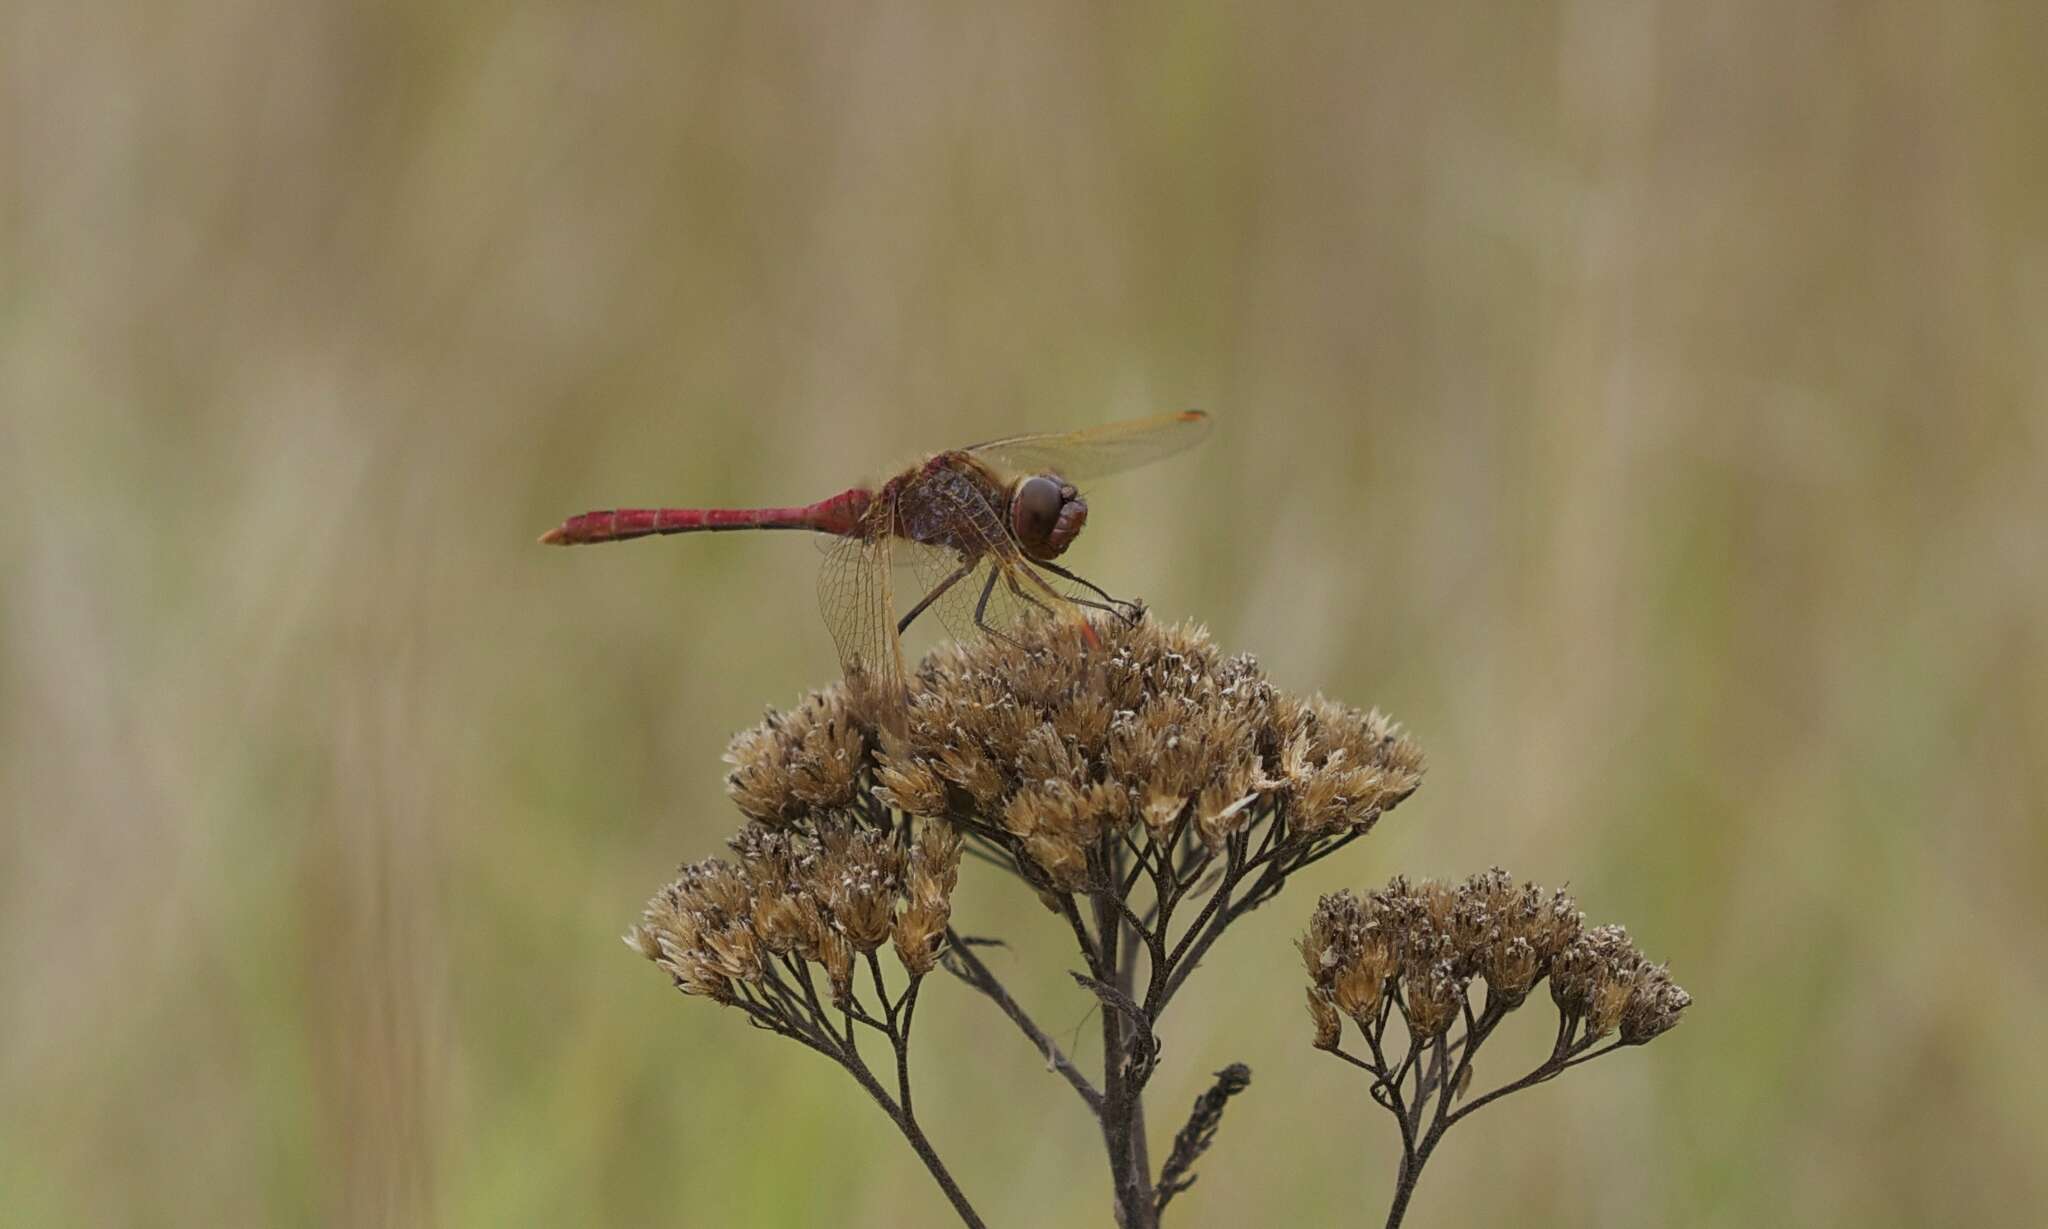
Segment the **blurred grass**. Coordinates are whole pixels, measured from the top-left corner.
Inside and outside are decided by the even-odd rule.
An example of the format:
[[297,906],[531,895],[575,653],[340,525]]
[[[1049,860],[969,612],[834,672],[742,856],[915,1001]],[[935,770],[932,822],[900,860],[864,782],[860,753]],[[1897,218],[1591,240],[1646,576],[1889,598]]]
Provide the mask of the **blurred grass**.
[[[1374,1220],[1392,1172],[1384,1123],[1309,1050],[1288,941],[1320,889],[1492,864],[1573,887],[1598,920],[1622,919],[1700,1000],[1672,1039],[1482,1115],[1431,1169],[1419,1224],[2028,1223],[2047,1197],[2048,1075],[2035,1051],[2048,846],[2047,173],[2038,9],[1963,5],[1039,7],[991,15],[930,8],[366,5],[61,6],[31,1],[0,14],[0,841],[0,1218],[12,1223],[940,1223],[945,1207],[852,1083],[721,1011],[679,1002],[614,939],[673,862],[710,853],[733,824],[716,758],[729,732],[834,673],[802,542],[719,537],[564,555],[531,542],[562,514],[626,501],[771,502],[820,496],[932,447],[1197,404],[1220,419],[1204,454],[1100,486],[1076,566],[1261,656],[1278,680],[1394,711],[1432,752],[1430,786],[1376,837],[1237,931],[1173,1018],[1153,1113],[1162,1138],[1214,1068],[1244,1058],[1257,1072],[1180,1224]],[[999,1223],[1100,1223],[1104,1191],[1089,1133],[1028,1051],[966,1045],[994,1018],[956,993],[926,999],[920,1105],[962,1182]],[[962,898],[966,925],[1018,938],[1014,975],[1052,1023],[1083,1015],[1033,907],[991,887]]]

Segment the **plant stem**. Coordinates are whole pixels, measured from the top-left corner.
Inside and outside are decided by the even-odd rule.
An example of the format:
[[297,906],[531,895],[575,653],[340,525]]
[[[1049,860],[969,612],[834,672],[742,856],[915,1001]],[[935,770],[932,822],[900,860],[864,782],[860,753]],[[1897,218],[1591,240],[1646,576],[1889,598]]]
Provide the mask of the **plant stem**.
[[985,1229],[984,1224],[933,1149],[914,1117],[907,1114],[898,1122],[905,1136],[940,1186],[962,1220],[971,1229]]
[[[1137,1076],[1126,1093],[1129,1109],[1129,1125],[1127,1129],[1132,1177],[1136,1188],[1136,1196],[1145,1211],[1144,1224],[1157,1225],[1157,1216],[1151,1175],[1143,1093],[1144,1076]],[[1132,995],[1136,979],[1135,961],[1121,962],[1118,972],[1117,988],[1128,997]],[[1150,1022],[1143,1026],[1145,1044],[1150,1045]],[[1138,944],[1139,936],[1134,933],[1128,940],[1134,949]]]
[[[1452,1110],[1460,1075],[1469,1069],[1473,1054],[1511,1009],[1490,1002],[1475,1018],[1467,1007],[1465,1032],[1457,1060],[1448,1059],[1449,1036],[1411,1045],[1401,1064],[1390,1076],[1376,1030],[1365,1030],[1375,1061],[1368,1063],[1338,1051],[1339,1056],[1381,1076],[1381,1084],[1389,1090],[1389,1099],[1381,1104],[1395,1115],[1402,1134],[1402,1155],[1386,1229],[1397,1229],[1404,1216],[1425,1163],[1448,1130],[1470,1114],[1501,1097],[1550,1080],[1569,1068],[1620,1048],[1619,1039],[1595,1050],[1598,1038],[1574,1035],[1573,1020],[1563,1017],[1551,1055],[1527,1074]],[[1406,1103],[1400,1093],[1401,1081],[1412,1064],[1416,1074],[1415,1100]],[[1427,1131],[1421,1130],[1431,1095],[1437,1098]],[[1415,1062],[1419,1048],[1434,1051],[1422,1063]]]
[[949,928],[947,933],[948,949],[947,969],[992,1000],[1026,1037],[1051,1067],[1063,1076],[1099,1120],[1102,1112],[1102,1094],[1045,1033],[1035,1023],[961,937]]
[[[1142,1075],[1131,1066],[1129,1042],[1131,1025],[1119,1008],[1104,1000],[1101,1004],[1104,1057],[1102,1122],[1113,1185],[1118,1225],[1125,1229],[1152,1229],[1157,1224],[1148,1171],[1138,1168],[1138,1151],[1134,1146],[1134,1129],[1142,1129]],[[1122,992],[1128,1004],[1129,987],[1117,984],[1124,979],[1118,949],[1125,923],[1118,902],[1104,898],[1113,886],[1096,893],[1094,904],[1097,945],[1090,967],[1096,979]],[[1105,849],[1101,859],[1112,886],[1117,865],[1114,850]]]
[[[1134,1089],[1129,1099],[1131,1107],[1129,1132],[1132,1170],[1138,1186],[1138,1196],[1148,1210],[1154,1209],[1156,1202],[1150,1174],[1149,1145],[1146,1135],[1146,1117],[1142,1091]],[[1156,1216],[1149,1210],[1147,1223],[1156,1223]]]
[[947,1169],[912,1114],[895,1102],[862,1062],[845,1063],[846,1068],[879,1105],[887,1112],[945,1194],[964,1224],[972,1229],[986,1229],[985,1225]]
[[1434,1145],[1437,1135],[1434,1131],[1419,1151],[1409,1152],[1405,1148],[1397,1174],[1397,1181],[1386,1224],[1386,1229],[1397,1229],[1404,1217],[1430,1148]]

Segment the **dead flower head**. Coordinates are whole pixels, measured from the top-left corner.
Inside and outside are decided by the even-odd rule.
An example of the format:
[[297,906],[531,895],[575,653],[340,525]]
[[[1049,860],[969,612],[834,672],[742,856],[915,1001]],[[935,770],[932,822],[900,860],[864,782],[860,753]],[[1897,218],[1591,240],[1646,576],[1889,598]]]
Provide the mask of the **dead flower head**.
[[[1146,1223],[1194,1181],[1193,1165],[1214,1140],[1225,1103],[1248,1084],[1249,1070],[1233,1064],[1197,1102],[1154,1189],[1130,1152],[1143,1089],[1161,1050],[1160,1015],[1228,926],[1279,894],[1290,875],[1363,835],[1421,784],[1420,751],[1382,714],[1276,690],[1249,656],[1225,656],[1199,626],[1093,618],[1029,620],[997,636],[949,645],[929,654],[905,689],[863,677],[814,692],[731,741],[728,791],[748,823],[730,842],[734,856],[686,865],[653,898],[625,940],[687,992],[723,1003],[842,1065],[897,1123],[969,1224],[980,1224],[910,1113],[910,1028],[923,979],[938,965],[996,1002],[1095,1112],[1110,1150],[1120,1223]],[[1587,929],[1574,900],[1492,870],[1455,885],[1395,878],[1382,889],[1322,897],[1300,941],[1315,1045],[1371,1074],[1366,1094],[1400,1120],[1403,1154],[1391,1222],[1396,1224],[1423,1165],[1448,1127],[1493,1100],[1674,1028],[1691,999],[1616,926]],[[1072,977],[1101,1001],[1103,1078],[1098,1088],[1030,1019],[949,922],[963,852],[1017,876],[1070,927],[1086,970]],[[1531,1072],[1473,1093],[1476,1052],[1547,978],[1559,1018],[1551,1051]],[[859,1030],[887,1039],[894,1053],[895,1092],[862,1057]],[[908,978],[884,970],[885,945]]]
[[731,840],[738,862],[710,859],[687,866],[651,899],[640,922],[626,935],[627,943],[666,971],[681,990],[725,1003],[774,1006],[793,961],[822,967],[836,1002],[849,995],[856,959],[890,943],[910,974],[920,977],[934,966],[948,921],[960,850],[960,837],[940,824],[921,824],[906,847],[892,831],[864,827],[843,818],[799,831],[751,824]]
[[[1619,925],[1587,929],[1572,897],[1521,883],[1497,868],[1456,885],[1400,879],[1360,896],[1347,891],[1322,897],[1298,946],[1306,965],[1313,1044],[1368,1073],[1368,1096],[1400,1122],[1402,1154],[1390,1224],[1398,1224],[1422,1169],[1447,1130],[1480,1108],[1622,1048],[1643,1044],[1676,1026],[1691,1000],[1660,965],[1648,963]],[[1533,1068],[1482,1093],[1474,1072],[1492,1063],[1477,1056],[1505,1019],[1528,1002],[1535,984],[1548,977],[1558,1016],[1550,1051]],[[1364,1045],[1346,1049],[1347,1020]]]
[[948,822],[966,835],[1001,848],[1018,871],[1040,888],[1070,892],[1090,882],[1089,851],[1108,833],[1165,848],[1192,841],[1219,851],[1232,836],[1269,823],[1275,850],[1283,854],[1361,834],[1417,788],[1423,767],[1421,753],[1387,718],[1324,699],[1275,690],[1250,657],[1223,655],[1200,627],[1100,619],[1083,626],[1072,620],[1035,620],[1016,628],[1010,641],[987,639],[940,648],[925,660],[912,682],[907,704],[876,721],[873,703],[836,684],[736,738],[729,751],[731,794],[744,813],[765,825],[802,827],[823,814],[853,810],[880,826],[894,812]]
[[[1522,1005],[1537,982],[1549,977],[1554,1001],[1575,1033],[1589,1041],[1618,1031],[1621,1044],[1641,1044],[1676,1025],[1690,999],[1661,966],[1646,961],[1619,925],[1583,929],[1583,917],[1570,895],[1521,884],[1497,868],[1456,885],[1399,878],[1360,897],[1346,890],[1322,898],[1298,944],[1310,978],[1309,1002],[1318,1047],[1336,1048],[1344,1016],[1368,1031],[1383,1026],[1386,1004],[1398,1009],[1412,1036],[1438,1038],[1460,1019],[1497,1017]],[[1467,994],[1476,978],[1488,987],[1484,1007],[1475,1014]]]

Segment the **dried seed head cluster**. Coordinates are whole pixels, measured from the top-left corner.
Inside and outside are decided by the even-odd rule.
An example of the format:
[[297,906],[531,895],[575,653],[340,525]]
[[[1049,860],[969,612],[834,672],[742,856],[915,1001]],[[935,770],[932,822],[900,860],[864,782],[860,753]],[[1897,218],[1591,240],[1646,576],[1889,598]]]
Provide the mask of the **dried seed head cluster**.
[[676,879],[651,898],[640,923],[625,936],[629,944],[668,973],[681,990],[726,1003],[755,1000],[755,990],[772,999],[791,958],[823,967],[835,1002],[845,1002],[851,991],[855,958],[890,943],[913,977],[933,968],[948,921],[960,854],[960,837],[940,824],[921,824],[906,850],[892,831],[863,827],[844,819],[801,832],[751,824],[731,840],[738,863],[712,859],[682,867]]
[[[1345,891],[1322,897],[1298,946],[1309,974],[1308,1001],[1316,1046],[1370,1073],[1368,1095],[1400,1122],[1402,1155],[1389,1224],[1398,1224],[1422,1169],[1447,1130],[1474,1111],[1506,1095],[1549,1080],[1582,1063],[1652,1039],[1676,1026],[1691,1000],[1661,966],[1648,963],[1619,925],[1587,929],[1572,897],[1515,881],[1497,868],[1454,885],[1396,877],[1385,887],[1358,896]],[[1548,977],[1559,1018],[1550,1051],[1532,1070],[1474,1096],[1475,1057],[1504,1019],[1526,1003],[1536,983]],[[1366,1045],[1355,1054],[1344,1047],[1347,1017]],[[1487,984],[1483,1001],[1471,994],[1475,980]],[[1390,1027],[1397,1015],[1405,1028]]]
[[[911,1112],[911,1026],[924,977],[939,965],[994,1002],[1095,1113],[1108,1151],[1119,1224],[1146,1225],[1191,1184],[1228,1101],[1247,1086],[1250,1071],[1234,1063],[1196,1103],[1154,1187],[1142,1148],[1142,1096],[1160,1051],[1162,1013],[1227,928],[1280,893],[1291,875],[1365,833],[1420,785],[1422,754],[1382,715],[1276,690],[1249,656],[1226,657],[1198,626],[1093,618],[1029,620],[999,635],[944,647],[927,657],[906,689],[865,675],[811,694],[730,743],[728,790],[749,823],[730,843],[735,858],[684,865],[625,938],[686,992],[721,1002],[842,1065],[892,1118],[969,1226],[981,1223]],[[1587,929],[1574,900],[1493,870],[1453,885],[1396,878],[1380,890],[1324,896],[1300,941],[1317,1046],[1371,1074],[1368,1095],[1400,1120],[1403,1155],[1389,1224],[1398,1224],[1425,1162],[1449,1126],[1493,1100],[1675,1027],[1691,1000],[1615,926]],[[1067,924],[1086,970],[1072,977],[1098,998],[1102,1020],[1100,1084],[1064,1055],[962,938],[945,951],[963,851],[1017,875]],[[1529,1073],[1472,1097],[1476,1052],[1546,978],[1560,1017],[1550,1053]],[[888,1040],[896,1089],[862,1055],[861,1030]],[[885,971],[882,947],[891,947],[907,980]],[[1367,1051],[1347,1052],[1346,1031],[1363,1036]]]
[[1319,1047],[1335,1047],[1345,1015],[1366,1028],[1373,1027],[1390,995],[1414,1036],[1439,1037],[1467,1011],[1467,991],[1476,977],[1488,987],[1487,1011],[1498,1014],[1520,1006],[1536,983],[1548,975],[1556,1005],[1592,1039],[1620,1028],[1624,1043],[1641,1044],[1676,1024],[1689,999],[1662,968],[1645,960],[1618,925],[1583,931],[1583,916],[1569,895],[1521,884],[1497,868],[1455,886],[1429,881],[1414,885],[1400,877],[1360,898],[1347,891],[1323,897],[1298,945],[1310,975],[1309,1004]]
[[763,723],[734,737],[725,758],[733,767],[727,778],[728,792],[746,817],[771,826],[784,826],[853,804],[872,744],[842,684],[804,697],[794,709],[780,714],[771,710]]
[[[890,1116],[969,1226],[981,1223],[911,1112],[911,1028],[924,977],[939,965],[993,1001],[1095,1113],[1108,1154],[1119,1224],[1146,1225],[1195,1181],[1194,1166],[1215,1141],[1225,1105],[1250,1082],[1243,1064],[1228,1066],[1195,1105],[1154,1185],[1142,1145],[1142,1096],[1160,1050],[1160,1017],[1227,927],[1278,895],[1291,875],[1368,831],[1420,785],[1421,753],[1381,714],[1277,691],[1248,656],[1226,657],[1198,626],[1093,618],[1030,620],[998,636],[947,646],[927,657],[906,689],[865,675],[811,694],[730,743],[728,791],[749,822],[730,842],[734,857],[684,865],[625,938],[687,993],[711,998],[839,1063]],[[1575,901],[1493,870],[1454,885],[1396,877],[1383,889],[1323,896],[1300,940],[1316,1046],[1370,1074],[1367,1095],[1399,1120],[1402,1155],[1388,1224],[1399,1224],[1422,1168],[1450,1126],[1492,1101],[1674,1028],[1691,999],[1615,925],[1588,929]],[[1068,925],[1086,970],[1072,977],[1100,1000],[1103,1056],[1099,1084],[1068,1059],[962,938],[945,950],[963,851],[1017,875]],[[1474,1055],[1547,978],[1559,1018],[1550,1052],[1529,1072],[1476,1094]],[[861,1030],[889,1042],[896,1088],[862,1056]],[[885,945],[908,978],[885,971]]]
[[1274,689],[1249,656],[1225,657],[1199,627],[1100,619],[1083,628],[1072,620],[1027,621],[1008,642],[988,639],[943,648],[927,658],[913,681],[907,706],[875,721],[870,704],[837,685],[736,739],[729,752],[731,793],[744,812],[767,825],[789,825],[824,810],[879,807],[949,821],[1010,851],[1028,878],[1059,891],[1075,890],[1088,881],[1088,850],[1106,833],[1129,833],[1165,846],[1189,837],[1213,849],[1260,822],[1277,825],[1276,845],[1302,847],[1367,830],[1421,782],[1422,754],[1387,718],[1322,699],[1290,696]]
[[1649,963],[1634,946],[1623,926],[1607,925],[1580,934],[1557,957],[1550,970],[1552,997],[1566,1017],[1582,1017],[1587,1034],[1597,1038],[1617,1029],[1621,1045],[1642,1044],[1675,1026],[1691,1000],[1688,993],[1671,981],[1666,967]]

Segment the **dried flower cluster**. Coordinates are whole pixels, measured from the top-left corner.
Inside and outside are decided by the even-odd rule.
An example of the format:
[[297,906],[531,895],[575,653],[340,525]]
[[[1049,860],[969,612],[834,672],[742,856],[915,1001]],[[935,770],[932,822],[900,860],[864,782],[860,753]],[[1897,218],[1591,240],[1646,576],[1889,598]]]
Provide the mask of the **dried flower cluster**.
[[[852,814],[814,816],[799,828],[751,823],[730,840],[738,863],[713,859],[683,866],[675,879],[655,895],[625,941],[668,974],[680,990],[741,1009],[755,1025],[793,1039],[840,1064],[888,1113],[969,1226],[982,1224],[924,1134],[913,1110],[909,1073],[912,1020],[922,979],[938,964],[947,934],[962,844],[959,834],[942,824],[908,822],[890,827],[865,826]],[[859,1049],[857,1029],[865,1028],[885,1038],[895,1054],[893,1092],[878,1078]],[[892,947],[907,979],[893,993],[878,953],[885,944]],[[871,993],[864,998],[856,986],[863,966]],[[823,970],[827,993],[821,997],[812,969]]]
[[[1298,946],[1309,973],[1308,1003],[1316,1045],[1372,1073],[1371,1096],[1400,1123],[1404,1152],[1392,1223],[1397,1223],[1422,1166],[1448,1126],[1497,1097],[1543,1082],[1580,1063],[1625,1046],[1644,1044],[1676,1025],[1691,999],[1662,966],[1646,961],[1619,925],[1585,929],[1582,914],[1570,895],[1521,884],[1497,868],[1455,886],[1429,881],[1414,886],[1401,876],[1361,897],[1346,891],[1322,897]],[[1533,1071],[1455,1109],[1473,1080],[1473,1056],[1506,1016],[1524,1005],[1536,984],[1547,977],[1559,1018],[1553,1050]],[[1369,1049],[1365,1057],[1347,1053],[1342,1046],[1345,1019],[1353,1021]],[[1388,1024],[1397,1014],[1405,1027],[1405,1051],[1397,1056]],[[1476,980],[1486,984],[1485,998],[1475,1006],[1472,991]],[[1612,1033],[1612,1044],[1594,1048]]]
[[[924,660],[905,693],[886,695],[859,678],[816,692],[732,741],[728,792],[751,824],[733,843],[739,861],[691,865],[654,900],[629,940],[686,990],[744,1008],[757,1023],[804,1041],[860,1074],[854,1027],[878,1028],[903,1051],[919,978],[939,964],[996,1003],[1101,1121],[1123,1222],[1149,1224],[1173,1192],[1183,1190],[1228,1096],[1209,1102],[1165,1188],[1157,1189],[1147,1161],[1140,1098],[1158,1048],[1155,1025],[1179,987],[1232,922],[1276,896],[1292,873],[1363,835],[1420,785],[1421,753],[1382,715],[1275,690],[1250,657],[1226,657],[1200,628],[1113,617],[1027,620],[1001,635],[941,648]],[[1063,1054],[963,940],[947,932],[955,869],[963,849],[1017,876],[1070,928],[1086,970],[1075,979],[1101,1002],[1103,1069],[1099,1087]],[[892,1003],[873,953],[890,941],[911,982]],[[911,1136],[907,1071],[897,1099],[877,1094]],[[857,988],[863,956],[878,1005],[869,1006]],[[827,995],[812,990],[811,968],[824,970]]]
[[[982,1223],[918,1124],[910,1087],[911,1026],[922,982],[941,967],[997,1006],[1094,1115],[1107,1156],[1118,1225],[1146,1229],[1191,1185],[1229,1102],[1249,1086],[1249,1068],[1232,1063],[1198,1100],[1157,1173],[1149,1158],[1142,1096],[1160,1055],[1159,1022],[1180,987],[1234,921],[1278,895],[1292,874],[1363,835],[1420,785],[1420,752],[1382,715],[1275,690],[1250,657],[1223,655],[1200,628],[1094,617],[1028,620],[1005,634],[939,649],[895,695],[858,679],[815,692],[732,741],[728,790],[748,823],[730,842],[734,858],[687,864],[653,899],[626,940],[687,992],[742,1009],[755,1024],[796,1040],[842,1065],[891,1117],[968,1226]],[[1447,1127],[1484,1103],[1622,1045],[1639,1044],[1674,1026],[1689,1000],[1616,926],[1587,930],[1573,901],[1491,871],[1454,887],[1396,879],[1384,890],[1324,897],[1301,942],[1318,1045],[1374,1075],[1369,1094],[1400,1121],[1404,1151],[1391,1223],[1398,1222],[1422,1165]],[[1072,977],[1098,1001],[1101,1073],[1085,1072],[1016,1000],[976,952],[983,943],[950,929],[961,856],[973,855],[1020,879],[1071,933],[1082,967]],[[1461,1105],[1480,1044],[1547,979],[1561,1018],[1553,1054],[1527,1076]],[[888,1041],[895,1063],[878,1077],[857,1044],[863,1029]],[[1365,1057],[1344,1050],[1345,1020],[1365,1039]]]
[[731,840],[738,864],[712,859],[682,867],[676,879],[655,895],[627,942],[673,977],[679,989],[729,1004],[759,1000],[774,1004],[773,985],[789,972],[788,959],[821,966],[837,1006],[851,1000],[855,960],[890,942],[908,974],[920,978],[936,965],[958,871],[961,838],[942,824],[922,824],[906,850],[893,832],[839,822],[800,832],[750,824]]
[[1401,877],[1361,898],[1346,890],[1322,898],[1299,945],[1310,975],[1309,1003],[1319,1048],[1335,1047],[1347,1015],[1362,1028],[1373,1028],[1389,1002],[1398,1008],[1410,1033],[1420,1037],[1440,1036],[1461,1018],[1473,979],[1484,979],[1490,1005],[1507,1011],[1520,1006],[1536,983],[1549,976],[1554,1000],[1564,1017],[1594,1040],[1618,1029],[1622,1044],[1642,1044],[1676,1024],[1689,999],[1661,967],[1645,960],[1619,925],[1583,930],[1583,914],[1562,890],[1547,894],[1532,884],[1517,885],[1498,867],[1454,887],[1429,880],[1414,886]]
[[1090,623],[1095,644],[1071,622],[1038,620],[1019,628],[1020,642],[983,640],[938,650],[917,671],[905,711],[878,721],[858,692],[836,685],[738,738],[729,751],[731,795],[748,816],[767,824],[789,824],[820,812],[879,806],[951,822],[1007,852],[1021,875],[1052,891],[1078,891],[1096,882],[1089,855],[1105,836],[1147,839],[1162,849],[1186,837],[1220,852],[1230,837],[1269,821],[1282,859],[1363,832],[1419,786],[1421,752],[1381,715],[1274,690],[1249,656],[1225,657],[1198,627],[1103,619]]
[[1566,1018],[1584,1020],[1584,1032],[1595,1039],[1617,1029],[1621,1045],[1642,1045],[1675,1026],[1691,1001],[1689,994],[1670,979],[1666,966],[1650,964],[1635,948],[1623,926],[1609,924],[1584,933],[1556,957],[1550,971],[1553,998]]

